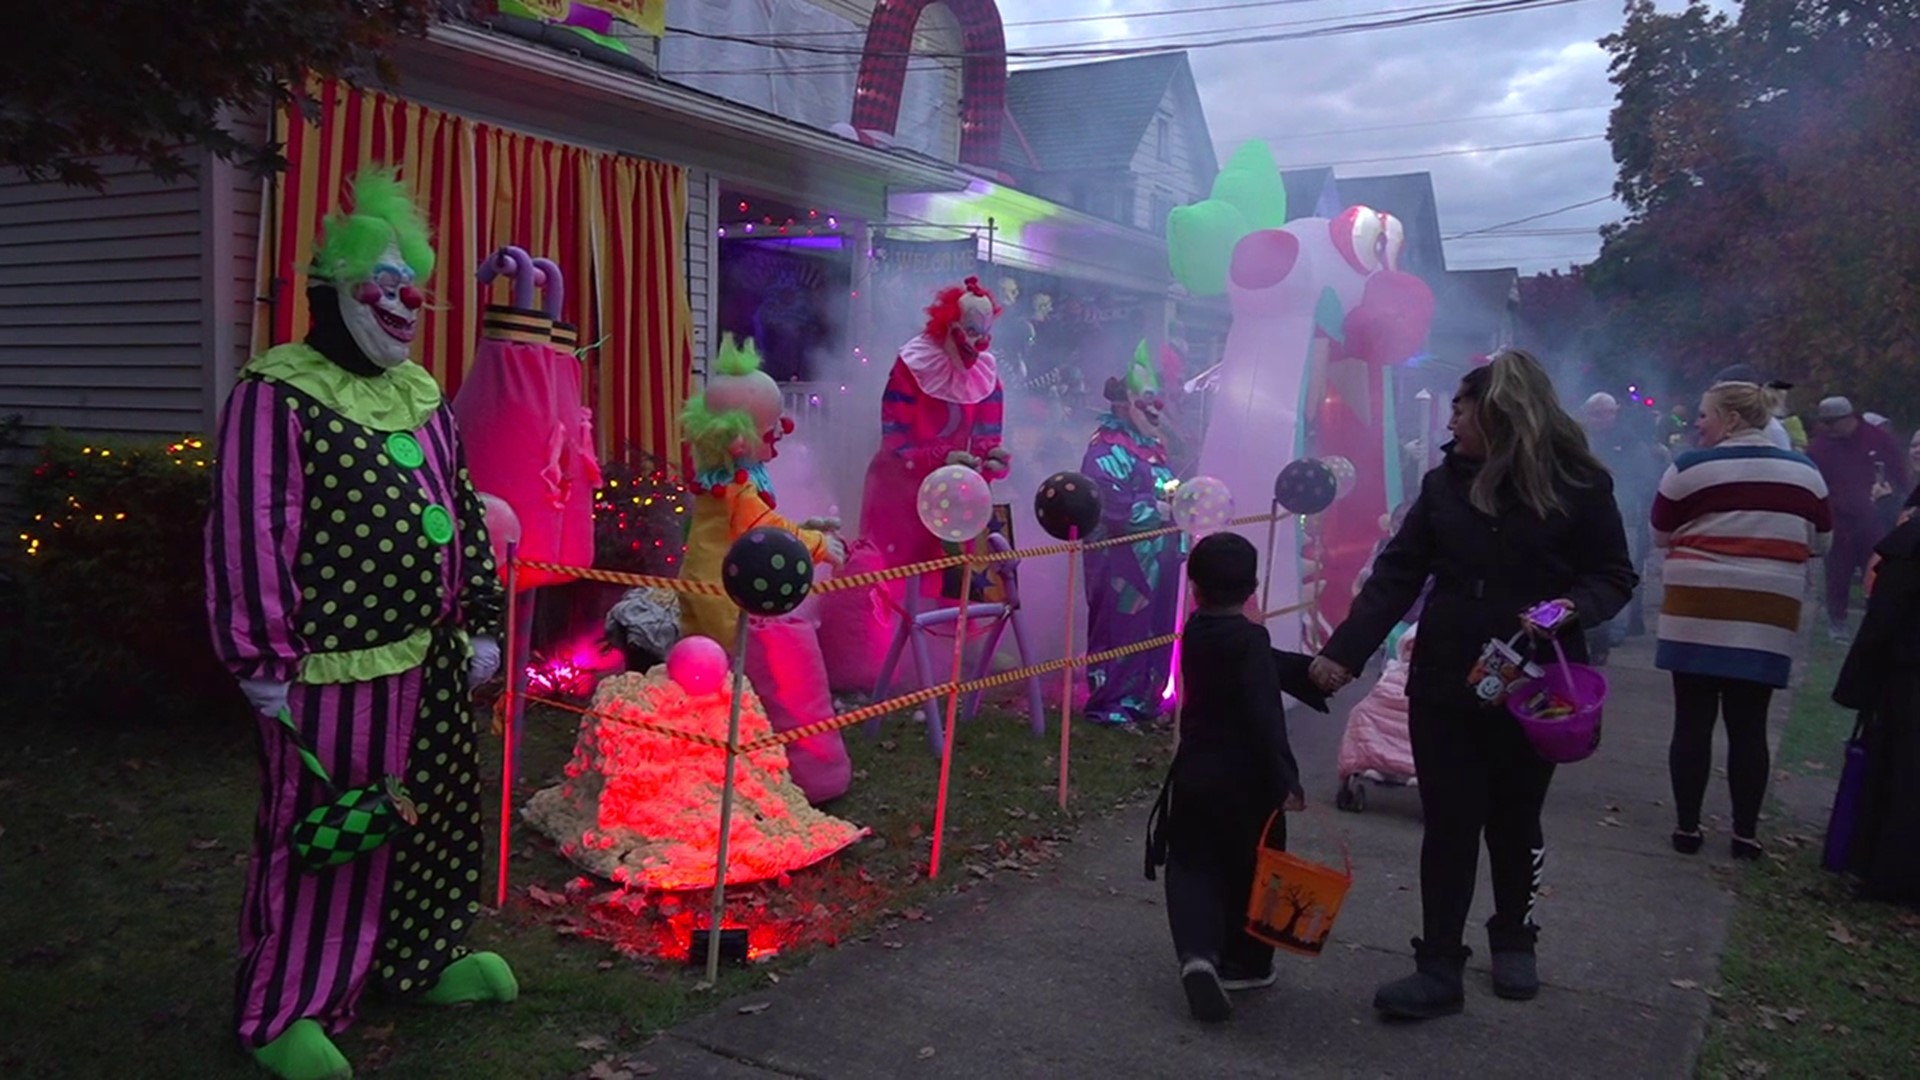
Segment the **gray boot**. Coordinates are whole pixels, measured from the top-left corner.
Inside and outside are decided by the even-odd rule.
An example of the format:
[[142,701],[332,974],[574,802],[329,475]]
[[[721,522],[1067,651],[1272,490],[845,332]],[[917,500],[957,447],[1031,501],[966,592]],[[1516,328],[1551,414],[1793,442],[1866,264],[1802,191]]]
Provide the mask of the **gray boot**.
[[1488,927],[1493,988],[1497,996],[1511,1000],[1530,1000],[1538,994],[1539,986],[1535,953],[1538,928],[1532,925],[1502,926],[1491,920]]
[[1387,1016],[1402,1019],[1425,1019],[1460,1013],[1464,1007],[1463,972],[1471,950],[1463,946],[1444,947],[1431,945],[1418,938],[1412,940],[1417,968],[1414,974],[1382,985],[1377,989],[1373,1007]]

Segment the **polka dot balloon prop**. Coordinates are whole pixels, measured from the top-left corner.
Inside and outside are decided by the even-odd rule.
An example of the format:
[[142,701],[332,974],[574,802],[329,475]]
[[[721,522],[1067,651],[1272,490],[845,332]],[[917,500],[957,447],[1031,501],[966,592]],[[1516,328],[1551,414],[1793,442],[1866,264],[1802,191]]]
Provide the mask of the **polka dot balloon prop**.
[[1036,520],[1049,535],[1061,540],[1071,539],[1076,529],[1080,538],[1090,537],[1100,525],[1102,506],[1098,485],[1086,475],[1065,470],[1046,479],[1036,493],[1034,505]]
[[1315,459],[1298,459],[1285,466],[1275,481],[1274,498],[1286,511],[1305,516],[1319,513],[1332,504],[1338,494],[1336,475],[1327,465]]
[[744,533],[730,547],[723,561],[723,586],[728,596],[746,613],[763,617],[789,614],[805,600],[812,586],[813,562],[807,547],[792,533],[763,526]]
[[1172,513],[1176,524],[1191,534],[1200,535],[1216,531],[1233,517],[1233,501],[1231,493],[1224,481],[1208,476],[1200,476],[1181,484],[1172,497]]
[[673,646],[666,659],[668,677],[691,696],[705,696],[719,691],[725,683],[729,673],[729,659],[725,650],[717,641],[703,636],[693,636],[682,639]]
[[974,539],[991,522],[992,498],[987,481],[975,470],[958,464],[945,466],[930,473],[920,486],[917,502],[918,514],[923,525],[938,538],[948,542],[959,543]]
[[1336,501],[1345,498],[1353,489],[1357,481],[1357,470],[1348,458],[1336,455],[1319,459],[1330,470],[1335,480],[1336,489],[1335,496]]
[[513,509],[503,498],[483,492],[478,494],[484,509],[484,519],[498,570],[504,576],[507,569],[507,551],[509,546],[520,542],[522,535],[521,525]]

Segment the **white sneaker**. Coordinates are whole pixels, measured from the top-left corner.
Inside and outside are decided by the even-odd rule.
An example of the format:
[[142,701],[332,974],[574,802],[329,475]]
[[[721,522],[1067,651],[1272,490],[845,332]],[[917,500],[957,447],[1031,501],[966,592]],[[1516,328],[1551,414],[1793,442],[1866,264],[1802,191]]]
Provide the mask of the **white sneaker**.
[[1221,979],[1221,985],[1226,991],[1233,992],[1247,991],[1267,988],[1277,984],[1277,972],[1269,971],[1266,975],[1257,977],[1235,978],[1225,978]]
[[1232,1006],[1214,965],[1205,959],[1193,959],[1185,962],[1181,972],[1181,982],[1193,1016],[1202,1022],[1220,1022],[1228,1019],[1232,1011]]

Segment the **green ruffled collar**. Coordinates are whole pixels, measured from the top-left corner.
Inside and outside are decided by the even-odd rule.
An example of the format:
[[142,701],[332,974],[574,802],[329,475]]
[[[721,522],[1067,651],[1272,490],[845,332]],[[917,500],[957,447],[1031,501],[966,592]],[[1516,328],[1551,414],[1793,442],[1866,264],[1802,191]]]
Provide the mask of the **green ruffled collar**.
[[425,369],[410,361],[371,377],[350,373],[307,344],[291,343],[273,347],[247,364],[240,374],[285,384],[356,423],[381,432],[413,431],[423,426],[444,401],[440,386]]

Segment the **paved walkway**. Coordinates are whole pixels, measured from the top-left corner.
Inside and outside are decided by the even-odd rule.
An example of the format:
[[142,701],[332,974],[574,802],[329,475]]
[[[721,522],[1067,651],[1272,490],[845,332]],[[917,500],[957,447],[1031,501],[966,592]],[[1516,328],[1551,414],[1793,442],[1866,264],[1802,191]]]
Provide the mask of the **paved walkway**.
[[[1690,1077],[1708,1015],[1708,998],[1732,903],[1724,825],[1693,860],[1671,853],[1666,750],[1670,719],[1669,680],[1651,667],[1651,640],[1643,637],[1614,653],[1605,743],[1596,758],[1560,770],[1546,808],[1548,894],[1540,904],[1542,995],[1528,1004],[1495,999],[1487,984],[1484,939],[1476,932],[1465,1014],[1414,1026],[1383,1023],[1369,1007],[1374,985],[1411,969],[1408,940],[1418,928],[1416,793],[1375,787],[1368,813],[1347,815],[1331,809],[1340,718],[1297,712],[1292,731],[1318,812],[1296,818],[1294,850],[1332,860],[1341,836],[1351,846],[1356,880],[1327,953],[1316,961],[1281,955],[1278,987],[1238,998],[1236,1018],[1224,1027],[1206,1028],[1189,1020],[1176,979],[1158,884],[1141,878],[1142,806],[1090,826],[1042,880],[985,883],[932,908],[932,919],[885,935],[905,947],[869,942],[839,948],[771,986],[667,1033],[642,1053],[661,1076],[734,1078],[1063,1077]],[[1716,777],[1706,810],[1726,819],[1725,783]],[[1473,927],[1489,913],[1484,876]]]

